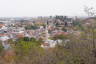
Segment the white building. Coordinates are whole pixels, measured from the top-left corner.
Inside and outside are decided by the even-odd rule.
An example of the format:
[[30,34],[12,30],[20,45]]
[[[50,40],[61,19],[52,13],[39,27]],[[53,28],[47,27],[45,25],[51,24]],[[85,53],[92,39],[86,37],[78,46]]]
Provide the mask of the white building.
[[45,34],[45,38],[44,43],[40,46],[43,48],[54,48],[56,46],[57,42],[53,40],[49,39],[50,36],[48,32],[48,27],[46,23]]
[[0,41],[1,41],[4,48],[6,50],[10,48],[11,48],[10,44],[7,43],[7,40],[11,39],[7,36],[0,36]]

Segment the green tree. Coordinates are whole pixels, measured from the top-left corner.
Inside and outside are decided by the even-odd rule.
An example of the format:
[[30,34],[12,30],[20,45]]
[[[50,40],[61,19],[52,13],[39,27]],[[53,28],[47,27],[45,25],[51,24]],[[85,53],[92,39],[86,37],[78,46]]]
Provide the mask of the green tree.
[[2,48],[4,48],[1,43],[0,41],[0,51],[1,53],[4,49]]

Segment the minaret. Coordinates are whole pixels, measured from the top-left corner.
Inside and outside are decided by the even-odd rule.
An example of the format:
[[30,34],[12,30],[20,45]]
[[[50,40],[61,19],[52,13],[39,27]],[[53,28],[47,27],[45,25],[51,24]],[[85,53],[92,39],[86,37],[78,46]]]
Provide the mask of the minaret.
[[48,43],[49,34],[48,31],[48,21],[47,21],[45,29],[45,43]]

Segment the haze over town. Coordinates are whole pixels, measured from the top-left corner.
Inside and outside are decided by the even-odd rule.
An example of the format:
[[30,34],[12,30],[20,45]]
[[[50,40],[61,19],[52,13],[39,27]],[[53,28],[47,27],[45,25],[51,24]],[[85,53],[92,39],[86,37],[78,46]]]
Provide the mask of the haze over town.
[[85,16],[87,15],[83,12],[84,6],[90,6],[94,7],[96,6],[95,2],[96,4],[96,0],[0,0],[0,17],[27,17],[42,16],[49,16],[53,15],[52,16],[56,15],[60,15],[75,16]]

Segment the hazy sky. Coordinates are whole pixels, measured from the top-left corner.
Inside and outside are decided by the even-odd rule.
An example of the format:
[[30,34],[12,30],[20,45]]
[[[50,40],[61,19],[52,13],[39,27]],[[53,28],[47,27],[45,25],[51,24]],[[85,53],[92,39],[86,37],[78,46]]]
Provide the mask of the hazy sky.
[[16,17],[14,16],[19,17],[25,17],[29,16],[27,17],[36,16],[43,16],[58,15],[68,15],[72,16],[77,15],[82,16],[80,15],[85,15],[85,12],[84,14],[83,9],[85,5],[87,6],[91,6],[95,7],[96,5],[96,0],[0,0],[0,17],[5,17],[3,16],[8,17]]

